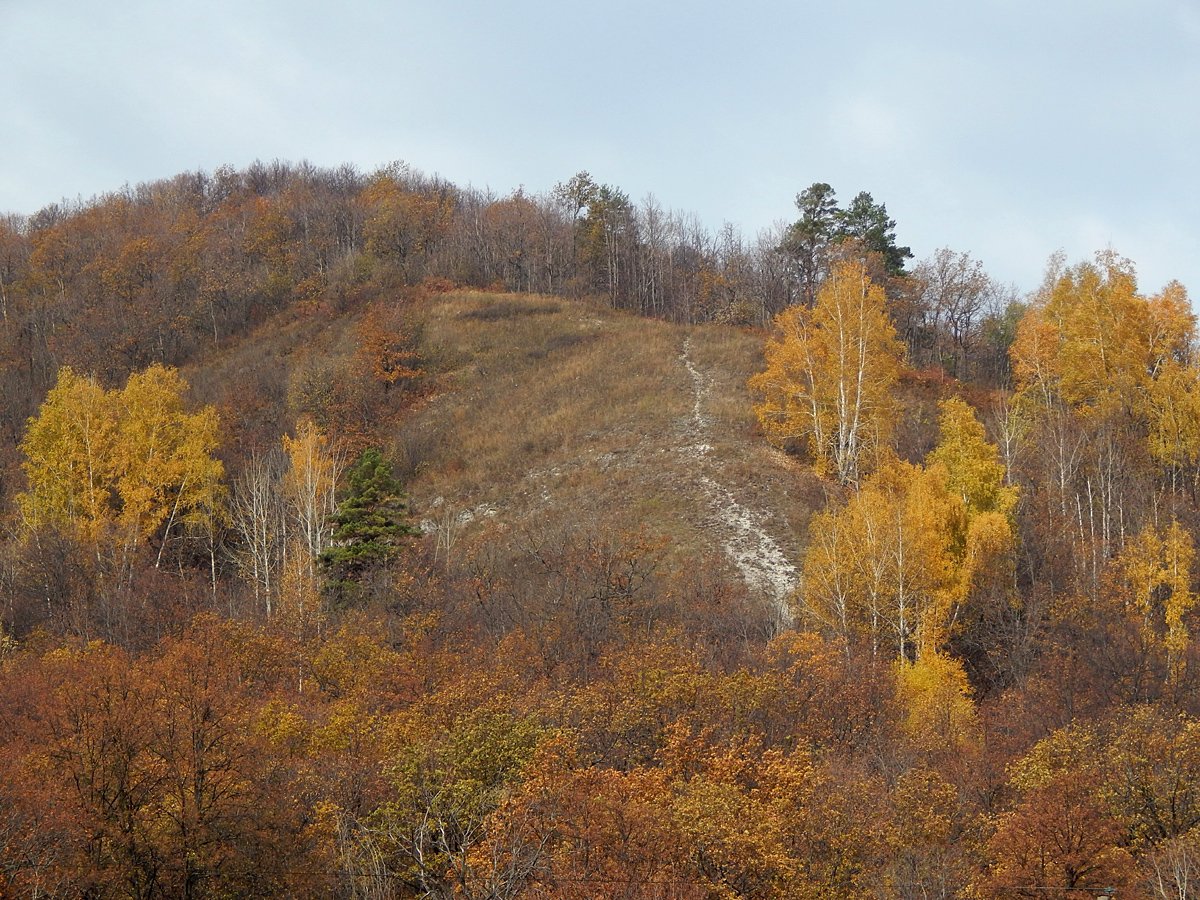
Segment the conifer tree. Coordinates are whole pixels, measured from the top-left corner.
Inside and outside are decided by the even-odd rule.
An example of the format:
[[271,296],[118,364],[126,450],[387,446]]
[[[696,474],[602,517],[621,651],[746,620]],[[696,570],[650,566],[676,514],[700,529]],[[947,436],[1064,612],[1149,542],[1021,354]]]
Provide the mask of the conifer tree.
[[320,556],[321,565],[329,575],[326,588],[336,602],[344,604],[357,599],[361,592],[364,579],[374,570],[394,558],[404,537],[416,532],[407,522],[407,507],[400,482],[393,474],[392,466],[376,448],[365,450],[348,472],[348,489],[333,519],[334,529],[331,544]]

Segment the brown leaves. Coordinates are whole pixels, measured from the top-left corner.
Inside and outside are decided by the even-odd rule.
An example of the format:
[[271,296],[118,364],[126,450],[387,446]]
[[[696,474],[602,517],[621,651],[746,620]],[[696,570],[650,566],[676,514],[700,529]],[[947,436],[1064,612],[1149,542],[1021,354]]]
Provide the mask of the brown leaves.
[[[4,756],[25,773],[26,788],[9,794],[18,827],[22,817],[36,816],[47,795],[55,798],[56,822],[40,815],[52,850],[39,882],[75,884],[83,891],[147,893],[158,889],[181,897],[200,884],[222,884],[244,896],[284,889],[303,843],[297,811],[280,792],[279,767],[249,725],[250,696],[230,653],[228,629],[203,619],[183,639],[166,643],[154,658],[134,661],[118,650],[95,645],[80,651],[58,651],[45,657],[32,671],[41,688],[21,721],[3,737]],[[8,846],[0,855],[13,864]],[[0,690],[11,691],[11,684],[0,681]]]
[[395,385],[398,381],[416,379],[423,375],[415,334],[400,308],[395,306],[375,305],[368,310],[358,328],[359,351],[375,380],[387,386]]

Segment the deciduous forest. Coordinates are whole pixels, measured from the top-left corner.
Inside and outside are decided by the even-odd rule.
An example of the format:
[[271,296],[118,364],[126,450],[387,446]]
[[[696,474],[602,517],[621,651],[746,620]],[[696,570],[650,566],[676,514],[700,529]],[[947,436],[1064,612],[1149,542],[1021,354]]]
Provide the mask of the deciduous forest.
[[18,897],[624,898],[642,900],[762,898],[1200,898],[1200,650],[1195,538],[1200,522],[1200,336],[1184,287],[1141,288],[1133,262],[1107,250],[1089,260],[1049,259],[1043,283],[1027,296],[996,282],[969,252],[947,248],[916,260],[881,201],[816,182],[796,196],[796,221],[749,240],[577,173],[545,194],[491,195],[392,164],[372,173],[279,162],[181,175],[0,222],[0,895]]

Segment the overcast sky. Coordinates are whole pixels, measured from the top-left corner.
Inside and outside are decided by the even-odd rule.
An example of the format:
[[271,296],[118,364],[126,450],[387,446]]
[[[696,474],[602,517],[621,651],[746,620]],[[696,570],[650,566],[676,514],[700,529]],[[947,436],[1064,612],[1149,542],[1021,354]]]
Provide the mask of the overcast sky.
[[332,166],[350,162],[367,171],[394,160],[502,195],[519,186],[538,193],[582,170],[640,200],[651,193],[665,206],[695,214],[713,230],[730,221],[751,238],[775,221],[795,219],[794,195],[816,180],[832,183],[843,202],[865,189],[898,221],[897,238],[920,258],[943,246],[972,253],[993,275],[1026,291],[1038,285],[1049,254],[1061,248],[1073,262],[1110,247],[1135,260],[1146,293],[1176,278],[1200,296],[1200,0],[910,0],[906,2],[656,2],[652,0],[461,2],[450,0],[231,2],[223,0],[0,0],[0,212],[30,213],[61,198],[87,197],[184,171],[277,158]]

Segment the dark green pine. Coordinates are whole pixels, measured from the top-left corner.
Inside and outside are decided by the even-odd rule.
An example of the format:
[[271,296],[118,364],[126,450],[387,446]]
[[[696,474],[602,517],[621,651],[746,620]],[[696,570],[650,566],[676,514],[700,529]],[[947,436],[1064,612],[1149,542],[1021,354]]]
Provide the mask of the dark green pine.
[[391,465],[377,449],[367,449],[348,472],[348,488],[333,519],[332,545],[321,554],[320,561],[328,576],[326,588],[336,602],[348,603],[359,595],[364,577],[396,555],[402,539],[416,532],[406,521],[408,512],[401,483],[394,476]]

